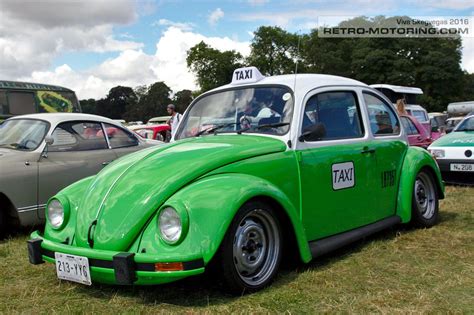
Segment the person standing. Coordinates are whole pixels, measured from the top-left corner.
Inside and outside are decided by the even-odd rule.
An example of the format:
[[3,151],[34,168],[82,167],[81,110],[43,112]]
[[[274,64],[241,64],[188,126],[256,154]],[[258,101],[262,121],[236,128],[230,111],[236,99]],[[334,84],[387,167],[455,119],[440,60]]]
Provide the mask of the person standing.
[[182,114],[178,113],[174,104],[169,104],[167,107],[167,111],[168,113],[171,117],[167,122],[171,129],[171,138],[173,138],[177,130],[179,123],[180,122],[182,118]]

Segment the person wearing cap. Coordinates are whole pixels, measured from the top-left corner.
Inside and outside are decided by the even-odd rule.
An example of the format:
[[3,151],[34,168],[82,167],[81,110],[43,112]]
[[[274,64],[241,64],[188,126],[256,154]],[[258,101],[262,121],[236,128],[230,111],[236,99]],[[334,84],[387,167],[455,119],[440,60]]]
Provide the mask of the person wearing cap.
[[167,110],[168,114],[172,117],[167,121],[168,126],[169,124],[171,128],[171,137],[174,137],[175,134],[180,121],[182,119],[182,115],[176,111],[176,108],[174,104],[170,104],[167,106]]

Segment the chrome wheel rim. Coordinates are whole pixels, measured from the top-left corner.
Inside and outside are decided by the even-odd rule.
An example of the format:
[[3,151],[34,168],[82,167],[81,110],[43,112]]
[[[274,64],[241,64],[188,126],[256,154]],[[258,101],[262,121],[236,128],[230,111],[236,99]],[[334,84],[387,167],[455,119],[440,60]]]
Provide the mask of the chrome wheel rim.
[[432,182],[430,177],[425,173],[418,174],[415,182],[414,191],[414,195],[417,208],[421,215],[426,219],[430,219],[433,217],[435,210],[435,188]]
[[234,236],[233,251],[233,259],[236,270],[240,278],[248,285],[257,286],[268,280],[271,276],[277,265],[280,253],[280,235],[274,218],[264,210],[257,209],[250,212],[241,220]]

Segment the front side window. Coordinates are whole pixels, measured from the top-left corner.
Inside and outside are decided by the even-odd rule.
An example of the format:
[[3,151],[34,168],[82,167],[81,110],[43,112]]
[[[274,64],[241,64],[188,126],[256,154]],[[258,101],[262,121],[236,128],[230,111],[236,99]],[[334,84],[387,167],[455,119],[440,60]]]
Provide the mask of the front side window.
[[319,128],[321,130],[315,139],[307,139],[308,141],[331,140],[354,138],[364,137],[364,133],[357,97],[354,92],[337,92],[326,92],[315,95],[310,98],[306,104],[303,119],[302,129],[301,132],[304,133],[315,128]]
[[138,145],[138,141],[131,133],[127,132],[121,128],[118,127],[110,124],[104,124],[107,136],[109,140],[110,145],[113,149],[116,148],[134,146]]
[[401,121],[403,126],[405,130],[408,135],[415,135],[419,133],[416,127],[412,121],[409,118],[405,117],[401,117]]
[[106,149],[108,148],[106,140],[103,134],[101,124],[93,122],[66,122],[58,125],[52,135],[54,142],[48,149],[49,152],[57,152],[80,151]]
[[376,136],[399,135],[400,131],[400,124],[396,115],[392,107],[387,103],[379,97],[371,93],[364,92],[363,95],[365,103],[366,104],[369,116],[370,126],[373,134]]
[[35,150],[41,143],[49,128],[49,124],[44,121],[29,119],[10,119],[1,124],[0,125],[0,147],[4,147],[17,150],[28,151]]
[[34,94],[30,92],[8,92],[9,107],[9,111],[11,115],[19,115],[35,113],[37,111],[35,101]]
[[197,100],[192,106],[183,120],[175,137],[177,139],[181,139],[195,136],[199,134],[205,135],[207,130],[214,130],[219,133],[239,131],[253,133],[259,133],[277,135],[282,135],[288,132],[293,112],[293,96],[291,92],[288,88],[281,86],[262,86],[258,87],[236,88],[235,89],[218,92],[205,96]]

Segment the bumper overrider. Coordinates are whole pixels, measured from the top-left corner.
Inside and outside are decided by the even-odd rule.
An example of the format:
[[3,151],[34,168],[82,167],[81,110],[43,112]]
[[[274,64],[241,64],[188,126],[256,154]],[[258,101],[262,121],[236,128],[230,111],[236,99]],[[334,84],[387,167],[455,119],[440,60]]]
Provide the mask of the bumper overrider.
[[55,263],[55,252],[80,256],[88,258],[90,268],[91,278],[93,282],[109,284],[130,285],[150,285],[166,283],[174,281],[190,276],[200,274],[204,272],[204,262],[202,258],[179,259],[181,261],[162,261],[154,255],[142,253],[118,252],[92,249],[66,245],[61,243],[53,242],[43,238],[38,232],[33,232],[30,240],[27,241],[28,253],[30,263],[35,265],[44,263],[46,261]]

